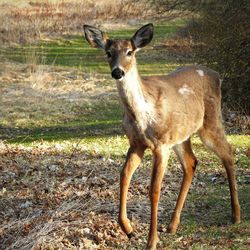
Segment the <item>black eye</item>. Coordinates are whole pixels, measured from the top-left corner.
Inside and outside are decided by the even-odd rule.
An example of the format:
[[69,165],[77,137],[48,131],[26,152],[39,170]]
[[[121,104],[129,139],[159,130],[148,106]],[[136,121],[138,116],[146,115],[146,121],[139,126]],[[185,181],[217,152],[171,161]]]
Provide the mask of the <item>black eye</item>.
[[127,54],[127,56],[132,56],[133,51],[132,53],[132,51],[128,51]]
[[107,58],[111,58],[111,54],[108,50],[108,52],[106,52]]

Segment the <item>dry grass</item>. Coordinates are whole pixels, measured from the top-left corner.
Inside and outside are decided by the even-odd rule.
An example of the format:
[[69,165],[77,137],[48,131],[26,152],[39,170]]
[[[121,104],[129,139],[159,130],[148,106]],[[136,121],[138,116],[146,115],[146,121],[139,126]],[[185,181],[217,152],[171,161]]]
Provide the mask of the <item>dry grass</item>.
[[149,2],[145,0],[135,1],[130,0],[120,1],[103,0],[99,1],[88,0],[84,1],[79,1],[59,0],[57,1],[22,1],[20,5],[13,1],[9,3],[6,1],[0,3],[1,12],[0,10],[0,43],[8,44],[9,43],[21,43],[33,42],[38,39],[44,38],[45,36],[59,34],[71,34],[75,32],[82,32],[82,27],[85,22],[92,24],[103,23],[116,23],[119,19],[119,23],[134,22],[139,18],[145,20],[148,16],[152,17],[155,13],[150,7]]
[[[69,140],[45,141],[41,135],[38,141],[27,143],[25,141],[13,144],[7,142],[11,137],[0,142],[0,250],[61,249],[144,249],[146,244],[150,213],[150,205],[148,196],[151,168],[151,161],[147,154],[141,168],[135,173],[129,194],[128,211],[136,232],[136,237],[130,240],[123,234],[117,222],[119,193],[119,175],[127,147],[127,140],[122,136],[111,136],[102,141],[103,130],[88,143],[88,138],[74,137]],[[171,157],[164,181],[159,209],[159,229],[161,240],[158,249],[214,249],[230,249],[237,245],[241,249],[247,249],[249,228],[249,200],[247,196],[249,192],[249,159],[246,154],[250,139],[243,136],[238,138],[236,157],[238,167],[239,191],[243,214],[243,224],[236,226],[230,225],[230,204],[228,187],[224,169],[218,168],[220,163],[211,155],[201,149],[200,144],[195,143],[194,148],[200,162],[182,217],[182,224],[176,236],[167,235],[166,230],[178,193],[182,177],[182,171],[175,157]],[[6,63],[0,65],[0,90],[2,95],[2,116],[6,126],[0,128],[1,136],[8,134],[11,127],[16,129],[16,134],[20,135],[23,126],[46,126],[42,132],[46,133],[47,125],[55,125],[58,121],[66,123],[87,111],[83,108],[86,103],[93,103],[104,96],[106,102],[113,98],[115,89],[108,84],[109,80],[104,77],[83,74],[73,69],[69,70],[43,65],[34,65],[32,57],[27,65]],[[107,112],[102,108],[101,113]],[[53,132],[60,134],[60,130]],[[65,133],[73,133],[66,130]],[[112,111],[117,108],[118,103]]]
[[[39,64],[35,64],[36,59],[31,58],[27,64],[21,64],[5,62],[0,64],[0,90],[3,95],[1,98],[1,103],[5,108],[1,109],[2,124],[8,128],[13,128],[18,127],[22,128],[37,127],[47,127],[73,122],[76,120],[82,120],[82,124],[86,121],[86,117],[92,113],[95,117],[94,111],[90,108],[107,96],[109,100],[117,99],[116,91],[114,85],[108,85],[109,81],[100,75],[82,73],[82,72],[76,69],[50,66]],[[0,136],[6,138],[7,133],[4,133]]]

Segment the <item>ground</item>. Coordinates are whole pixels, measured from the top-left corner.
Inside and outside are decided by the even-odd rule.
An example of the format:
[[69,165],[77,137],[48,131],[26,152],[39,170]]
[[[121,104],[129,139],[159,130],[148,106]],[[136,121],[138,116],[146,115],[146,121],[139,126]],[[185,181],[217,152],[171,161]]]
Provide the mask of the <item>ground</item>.
[[[149,227],[150,207],[148,195],[152,162],[150,152],[147,152],[142,164],[134,175],[129,192],[128,213],[137,236],[129,240],[120,229],[117,221],[119,200],[119,175],[125,159],[128,143],[121,128],[122,110],[119,103],[115,85],[104,62],[102,53],[89,48],[79,34],[72,36],[63,36],[46,39],[32,45],[5,45],[1,47],[0,80],[1,105],[0,120],[0,249],[145,249]],[[250,179],[249,156],[250,138],[246,131],[239,129],[232,120],[226,120],[228,139],[235,151],[235,162],[242,215],[242,223],[237,225],[231,223],[230,198],[226,174],[219,160],[203,146],[196,136],[192,137],[193,147],[199,163],[182,215],[181,224],[176,235],[171,235],[165,232],[176,202],[182,178],[182,171],[173,151],[166,169],[159,209],[159,232],[160,236],[159,249],[249,249],[250,245]],[[154,43],[145,51],[138,54],[140,71],[143,75],[162,74],[170,71],[179,65],[189,63],[189,54],[184,42],[178,43],[169,35],[185,22],[177,19],[171,22],[156,22],[156,33]],[[122,31],[111,27],[111,36],[131,36],[135,29],[133,25],[124,25]]]
[[[5,71],[1,73],[2,111],[5,123],[1,127],[2,140],[0,147],[1,156],[0,161],[1,171],[0,175],[1,191],[0,215],[2,223],[0,229],[1,249],[118,249],[126,247],[126,249],[140,249],[145,247],[149,223],[150,209],[148,195],[151,167],[151,156],[148,152],[142,165],[135,174],[129,194],[128,212],[136,231],[136,238],[128,240],[119,228],[117,220],[119,193],[119,174],[125,158],[128,143],[121,129],[120,110],[114,85],[109,84],[109,76],[99,76],[91,75],[86,79],[74,71],[57,68],[43,68],[43,81],[34,81],[37,73],[31,73],[24,66],[5,63]],[[203,148],[197,137],[193,138],[195,152],[199,159],[199,166],[189,194],[178,233],[174,236],[165,232],[176,201],[182,177],[181,167],[172,154],[164,180],[159,212],[160,249],[213,249],[247,249],[249,245],[249,186],[250,182],[249,159],[246,154],[249,144],[249,136],[241,135],[231,135],[227,137],[235,148],[240,201],[242,209],[242,223],[238,225],[231,225],[229,192],[225,172],[220,163],[214,156]],[[8,82],[7,75],[11,76]]]

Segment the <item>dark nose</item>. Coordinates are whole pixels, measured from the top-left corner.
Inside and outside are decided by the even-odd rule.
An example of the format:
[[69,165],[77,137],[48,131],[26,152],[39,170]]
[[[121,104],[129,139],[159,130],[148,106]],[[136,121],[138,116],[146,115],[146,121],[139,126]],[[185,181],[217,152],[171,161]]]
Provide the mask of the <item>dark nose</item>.
[[113,78],[118,80],[122,78],[125,74],[124,71],[119,68],[115,68],[112,72],[111,74]]

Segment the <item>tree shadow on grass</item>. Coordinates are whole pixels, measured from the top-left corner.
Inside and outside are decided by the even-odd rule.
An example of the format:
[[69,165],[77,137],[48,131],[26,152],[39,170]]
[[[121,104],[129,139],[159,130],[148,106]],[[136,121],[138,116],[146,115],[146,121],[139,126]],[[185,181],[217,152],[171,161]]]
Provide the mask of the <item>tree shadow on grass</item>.
[[118,121],[98,121],[94,122],[86,123],[81,126],[63,126],[49,127],[27,128],[20,128],[8,127],[0,126],[0,139],[5,141],[9,143],[31,143],[37,141],[46,141],[50,142],[55,141],[59,141],[73,139],[81,139],[89,137],[102,136],[115,135],[119,135],[123,134],[122,129],[121,121],[117,120]]

